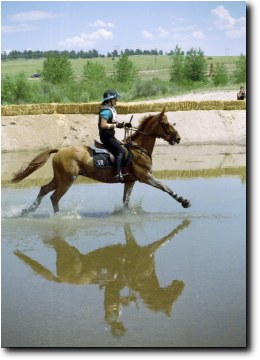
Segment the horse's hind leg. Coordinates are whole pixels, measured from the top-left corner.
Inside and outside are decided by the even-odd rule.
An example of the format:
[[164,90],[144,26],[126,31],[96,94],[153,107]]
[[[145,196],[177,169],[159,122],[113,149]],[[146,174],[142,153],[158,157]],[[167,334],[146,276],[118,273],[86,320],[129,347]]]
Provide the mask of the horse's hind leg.
[[33,212],[37,209],[40,204],[42,199],[45,195],[51,191],[55,190],[56,186],[56,181],[54,177],[48,184],[42,186],[39,193],[37,197],[30,207],[26,209],[23,209],[22,214],[23,215]]

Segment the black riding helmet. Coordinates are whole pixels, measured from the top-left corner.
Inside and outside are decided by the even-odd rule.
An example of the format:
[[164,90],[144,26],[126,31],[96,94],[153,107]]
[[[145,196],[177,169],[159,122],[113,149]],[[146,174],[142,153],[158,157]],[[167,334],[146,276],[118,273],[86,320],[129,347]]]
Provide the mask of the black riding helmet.
[[110,99],[116,98],[117,99],[121,96],[114,90],[108,89],[110,90],[105,91],[103,95],[103,101],[101,102],[104,102]]

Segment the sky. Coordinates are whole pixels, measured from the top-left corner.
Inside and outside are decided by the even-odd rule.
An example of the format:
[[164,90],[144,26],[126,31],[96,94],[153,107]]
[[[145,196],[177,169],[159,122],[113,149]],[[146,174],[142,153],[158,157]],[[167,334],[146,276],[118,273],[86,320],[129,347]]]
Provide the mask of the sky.
[[185,52],[192,48],[203,50],[205,55],[217,56],[246,54],[246,1],[241,1],[1,1],[1,51],[23,50],[66,50],[85,51],[96,49],[101,54],[105,55],[113,50],[122,51],[126,49],[155,49],[167,52],[174,50],[177,45]]

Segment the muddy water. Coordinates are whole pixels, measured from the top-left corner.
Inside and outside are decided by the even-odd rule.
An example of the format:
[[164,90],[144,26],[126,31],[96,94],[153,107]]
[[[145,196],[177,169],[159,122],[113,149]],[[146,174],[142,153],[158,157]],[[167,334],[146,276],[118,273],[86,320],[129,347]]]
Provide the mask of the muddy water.
[[21,210],[33,201],[39,190],[38,186],[32,185],[24,188],[2,187],[2,347],[243,347],[246,343],[246,216],[245,193],[246,189],[244,164],[236,164],[236,168],[228,167],[224,173],[218,173],[219,169],[208,169],[208,173],[180,173],[176,180],[165,176],[162,181],[179,193],[191,200],[193,206],[186,210],[163,192],[141,184],[136,184],[132,196],[130,209],[124,210],[121,204],[123,186],[93,183],[74,185],[61,201],[61,213],[53,217],[50,200],[46,197],[37,211],[26,218],[20,217]]

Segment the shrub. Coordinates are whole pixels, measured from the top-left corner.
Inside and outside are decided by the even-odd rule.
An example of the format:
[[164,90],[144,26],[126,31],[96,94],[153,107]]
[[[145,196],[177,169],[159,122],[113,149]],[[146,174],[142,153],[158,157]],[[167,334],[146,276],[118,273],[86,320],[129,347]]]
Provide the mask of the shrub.
[[185,61],[184,59],[183,73],[186,80],[195,82],[200,81],[205,81],[206,79],[205,73],[206,71],[206,61],[204,56],[204,52],[200,49],[196,50],[198,49],[191,48],[190,50],[186,52]]
[[4,104],[10,104],[14,103],[15,91],[15,84],[14,77],[9,76],[11,75],[7,75],[1,79],[1,103]]
[[49,82],[53,84],[56,84],[67,83],[73,80],[73,74],[72,67],[71,63],[66,55],[61,55],[53,53],[48,53],[46,59],[44,60],[43,67],[42,75],[44,80]]
[[170,81],[174,82],[177,84],[179,84],[183,82],[183,78],[184,56],[184,52],[182,51],[181,50],[178,45],[177,45],[173,53],[172,59],[174,60],[170,69]]
[[94,63],[88,60],[86,64],[83,65],[83,77],[85,81],[103,81],[106,77],[105,67],[103,65],[96,63]]
[[246,56],[242,54],[241,54],[239,58],[236,63],[236,68],[234,74],[234,78],[236,83],[245,83],[246,81]]
[[17,103],[15,104],[25,103],[29,101],[32,93],[30,83],[25,73],[24,72],[20,72],[20,73],[13,77],[7,75],[2,81],[2,103]]
[[123,54],[116,63],[115,65],[116,71],[116,79],[117,81],[125,83],[126,82],[131,82],[137,79],[137,71],[133,63],[129,58],[127,54]]
[[228,72],[226,66],[222,63],[223,64],[218,64],[216,65],[215,74],[213,78],[213,82],[215,86],[224,85],[226,85],[228,82]]

